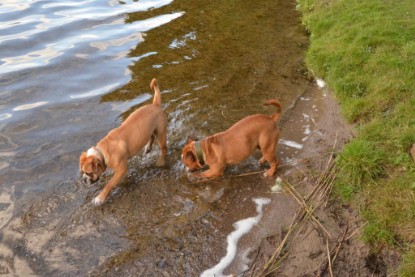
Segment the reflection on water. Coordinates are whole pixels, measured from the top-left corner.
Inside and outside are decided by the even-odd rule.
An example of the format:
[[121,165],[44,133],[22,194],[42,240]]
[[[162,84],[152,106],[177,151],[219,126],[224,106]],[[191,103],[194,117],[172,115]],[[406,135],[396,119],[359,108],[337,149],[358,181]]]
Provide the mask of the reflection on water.
[[19,106],[14,108],[13,111],[19,111],[31,109],[42,106],[48,103],[47,101],[40,101],[42,102],[38,102],[29,104],[21,105]]
[[13,116],[9,113],[3,113],[5,114],[0,114],[0,120],[4,120],[12,117]]
[[[278,98],[288,108],[308,85],[301,57],[307,41],[300,27],[294,2],[267,0],[259,4],[253,1],[126,0],[43,1],[6,0],[0,3],[0,194],[0,256],[7,258],[0,268],[16,275],[57,275],[82,276],[89,275],[158,276],[194,276],[215,265],[225,253],[224,242],[233,229],[231,224],[256,213],[250,199],[268,197],[271,180],[261,179],[258,175],[245,178],[226,178],[200,185],[190,183],[179,160],[181,149],[188,135],[204,136],[224,130],[242,117],[255,113],[272,113],[261,105],[268,98]],[[93,207],[90,201],[111,177],[111,171],[95,186],[85,187],[77,182],[79,154],[92,146],[140,105],[153,98],[148,84],[153,77],[158,78],[162,92],[163,106],[169,117],[167,166],[161,169],[153,167],[158,148],[147,156],[140,155],[131,159],[127,178],[110,196],[108,201],[103,207]],[[226,174],[232,175],[259,170],[255,155],[240,165],[229,168]],[[284,138],[282,161],[293,157],[291,138]],[[289,200],[283,198],[268,205],[282,204],[281,209],[288,215]]]
[[144,41],[142,33],[171,22],[184,14],[179,11],[150,17],[125,24],[126,12],[143,12],[170,4],[172,0],[161,0],[159,1],[138,1],[102,3],[104,1],[90,1],[76,2],[64,1],[59,3],[44,1],[34,1],[30,6],[24,5],[18,1],[8,1],[0,6],[2,31],[0,35],[0,80],[12,98],[2,108],[3,120],[13,117],[16,109],[10,105],[17,104],[23,99],[39,102],[59,103],[71,101],[69,95],[75,98],[96,96],[113,90],[129,80],[130,74],[127,67],[131,60],[128,55],[131,48]]
[[69,97],[75,99],[78,98],[85,98],[94,96],[98,96],[112,90],[114,90],[120,86],[120,83],[114,83],[116,84],[111,84],[94,90],[84,93],[80,94],[72,95]]

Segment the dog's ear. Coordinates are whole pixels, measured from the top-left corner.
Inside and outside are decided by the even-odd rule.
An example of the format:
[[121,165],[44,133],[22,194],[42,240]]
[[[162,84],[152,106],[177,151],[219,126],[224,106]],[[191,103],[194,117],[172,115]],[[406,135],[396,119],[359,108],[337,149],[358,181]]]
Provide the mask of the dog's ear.
[[93,173],[95,172],[94,169],[94,163],[93,161],[91,162],[87,162],[84,166],[84,172],[90,173],[93,172]]
[[82,152],[81,156],[80,157],[79,162],[80,170],[82,169],[82,165],[83,165],[87,157],[87,153],[86,152]]
[[192,153],[194,152],[189,150],[185,155],[185,159],[193,163],[196,162],[196,157],[194,153]]
[[105,170],[106,169],[102,161],[100,160],[95,160],[94,162],[95,164],[95,161],[97,166],[101,171],[102,174]]
[[95,159],[94,158],[91,164],[92,164],[92,172],[95,174],[97,174],[99,169],[98,161]]
[[100,169],[101,171],[102,169],[102,168],[99,161],[96,159],[92,157],[91,157],[87,160],[89,161],[85,161],[86,164],[84,166],[84,171],[90,173],[98,174]]
[[194,137],[196,136],[190,135],[187,137],[186,144],[187,145],[192,142],[194,141],[198,141],[198,138]]
[[186,140],[185,146],[186,145],[187,145],[193,141],[194,141],[193,137],[189,136],[188,136]]

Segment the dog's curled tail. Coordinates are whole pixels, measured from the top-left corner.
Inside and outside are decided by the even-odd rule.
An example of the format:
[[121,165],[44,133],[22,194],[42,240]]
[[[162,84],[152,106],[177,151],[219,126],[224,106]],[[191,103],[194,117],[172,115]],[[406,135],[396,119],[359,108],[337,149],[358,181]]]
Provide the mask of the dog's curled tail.
[[159,106],[161,105],[161,96],[160,91],[156,78],[153,78],[150,84],[150,87],[153,91],[154,89],[154,95],[153,104]]
[[271,117],[274,122],[278,121],[281,115],[281,111],[282,111],[280,102],[278,100],[274,99],[269,99],[263,104],[266,105],[274,105],[276,108],[276,112],[273,113]]

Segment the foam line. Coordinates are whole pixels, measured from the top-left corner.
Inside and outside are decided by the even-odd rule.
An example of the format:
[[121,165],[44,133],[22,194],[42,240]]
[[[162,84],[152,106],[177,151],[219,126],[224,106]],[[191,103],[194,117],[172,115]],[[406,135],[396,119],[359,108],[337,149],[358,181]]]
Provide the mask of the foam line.
[[286,140],[282,139],[280,139],[279,142],[281,144],[287,145],[287,146],[298,149],[302,149],[303,147],[304,146],[300,144],[293,141]]
[[205,271],[201,275],[201,277],[223,277],[223,271],[231,264],[235,257],[237,252],[237,244],[240,238],[244,235],[250,232],[251,229],[260,222],[263,214],[263,207],[271,202],[271,200],[266,198],[256,198],[252,200],[256,203],[257,216],[244,219],[237,222],[233,225],[236,230],[228,235],[227,240],[228,245],[227,248],[227,253],[225,257],[223,257],[219,263],[213,267]]

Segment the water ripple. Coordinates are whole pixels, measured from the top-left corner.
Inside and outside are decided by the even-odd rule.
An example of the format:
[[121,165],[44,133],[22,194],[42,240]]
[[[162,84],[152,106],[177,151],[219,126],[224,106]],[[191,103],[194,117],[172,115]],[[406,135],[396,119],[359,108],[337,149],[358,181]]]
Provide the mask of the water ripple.
[[[83,1],[44,1],[6,0],[0,7],[0,84],[4,87],[4,91],[11,91],[10,97],[0,104],[0,121],[22,119],[23,111],[75,100],[80,98],[95,97],[110,92],[128,82],[131,78],[128,65],[156,52],[152,52],[138,57],[129,57],[130,50],[144,41],[143,33],[168,23],[182,16],[184,12],[174,12],[167,14],[159,14],[126,24],[127,13],[144,12],[171,4],[174,0],[110,1],[87,0]],[[43,105],[33,105],[28,109],[20,109],[28,103],[40,103]],[[19,112],[20,117],[16,117],[15,112]]]
[[[160,26],[180,17],[183,13],[177,13],[167,14],[129,24],[123,28],[117,26],[123,23],[119,20],[106,24],[98,26],[90,30],[89,33],[77,34],[73,34],[73,36],[66,37],[56,42],[50,44],[46,44],[43,49],[26,53],[20,56],[6,57],[1,59],[0,74],[9,73],[15,71],[49,64],[52,60],[64,54],[68,50],[77,47],[77,44],[91,45],[101,51],[107,50],[108,46],[119,46],[138,41],[143,40],[140,32],[144,32]],[[4,41],[1,35],[0,40]]]

